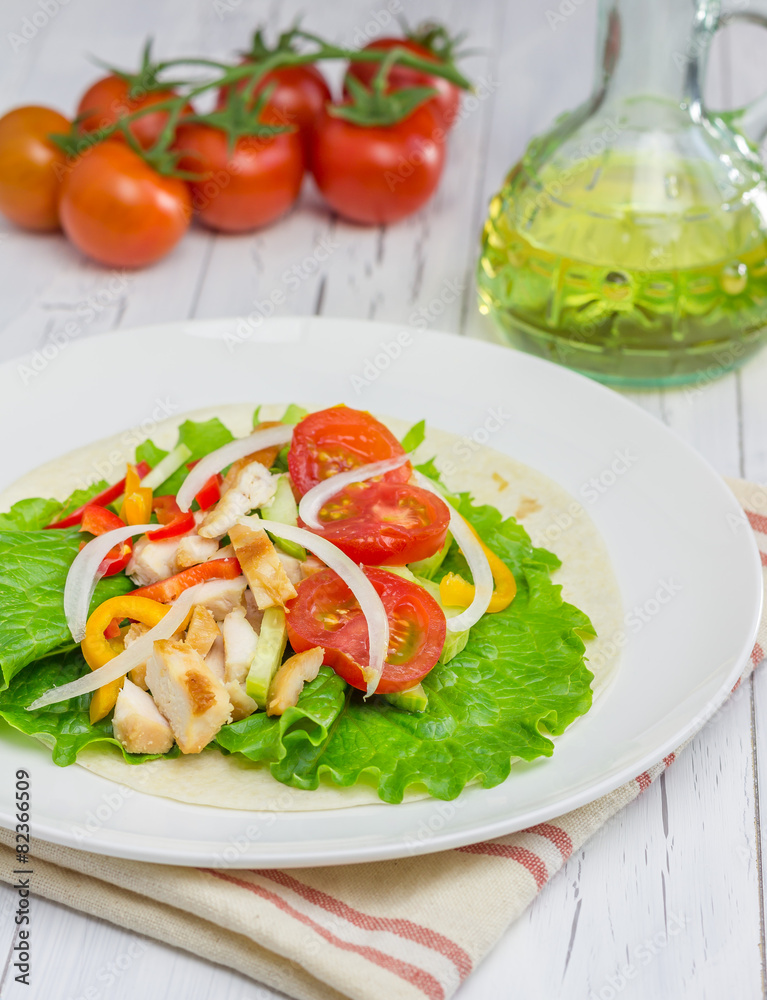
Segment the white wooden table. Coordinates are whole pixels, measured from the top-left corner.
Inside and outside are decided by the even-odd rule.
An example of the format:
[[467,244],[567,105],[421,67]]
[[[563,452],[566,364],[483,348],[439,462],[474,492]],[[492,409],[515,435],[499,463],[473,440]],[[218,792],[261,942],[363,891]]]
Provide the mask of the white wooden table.
[[[468,29],[475,52],[464,68],[484,85],[456,129],[441,190],[424,212],[393,229],[357,229],[332,218],[307,182],[298,209],[283,222],[257,235],[223,238],[196,228],[168,260],[110,285],[116,275],[84,261],[61,237],[29,237],[0,223],[0,361],[39,348],[73,316],[83,337],[149,322],[248,314],[277,287],[287,291],[282,313],[361,317],[406,323],[423,316],[432,327],[485,338],[493,335],[477,313],[472,280],[479,233],[488,199],[533,134],[588,93],[593,61],[596,0],[406,0],[326,0],[304,5],[306,26],[348,45],[402,8],[411,22],[438,16],[455,30]],[[765,995],[765,940],[761,772],[767,768],[767,674],[763,671],[720,711],[671,769],[572,858],[459,993],[460,1000],[549,1000],[553,997],[646,1000],[738,997],[747,1000]],[[147,34],[155,35],[159,55],[226,55],[244,46],[256,22],[284,28],[302,8],[297,0],[46,0],[46,15],[39,0],[5,0],[0,7],[0,110],[21,103],[44,103],[70,114],[82,89],[96,74],[86,53],[131,67]],[[35,984],[31,989],[15,983],[9,965],[14,932],[11,889],[0,889],[0,993],[3,999],[98,1000],[179,997],[189,1000],[268,1000],[279,995],[225,969],[42,900],[34,900]],[[636,393],[634,399],[697,448],[720,472],[767,482],[767,351],[744,369],[698,391]],[[751,97],[767,84],[758,29],[727,30],[713,51],[708,93],[721,104]],[[282,277],[286,269],[303,262],[323,239],[333,252],[289,291]],[[565,12],[552,25],[546,11]]]

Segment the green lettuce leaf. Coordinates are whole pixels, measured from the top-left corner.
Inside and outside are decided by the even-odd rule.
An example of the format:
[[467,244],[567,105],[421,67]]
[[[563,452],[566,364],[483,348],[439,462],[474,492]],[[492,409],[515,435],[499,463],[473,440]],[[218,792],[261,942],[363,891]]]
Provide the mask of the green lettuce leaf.
[[[27,712],[25,707],[51,687],[69,682],[89,671],[78,647],[70,651],[55,654],[40,660],[17,676],[10,688],[0,692],[0,716],[16,729],[38,739],[51,749],[54,762],[61,767],[74,763],[77,755],[85,746],[100,742],[118,745],[127,761],[137,763],[156,758],[157,755],[127,754],[112,734],[111,716],[91,725],[89,718],[90,694],[34,712]],[[175,746],[172,751],[162,756],[171,757],[178,756],[179,750]]]
[[8,513],[0,513],[0,531],[30,531],[41,530],[58,517],[63,505],[58,500],[38,498],[30,498],[19,501],[13,505]]
[[[61,647],[72,646],[72,641],[63,611],[63,591],[69,567],[77,554],[82,537],[76,529],[59,529],[48,531],[0,531],[0,652],[1,688],[5,688],[16,674],[27,664]],[[100,581],[95,592],[91,608],[111,597],[133,589],[133,584],[123,573]]]
[[410,453],[418,448],[425,438],[425,429],[426,425],[425,420],[421,420],[410,428],[402,439],[401,443],[404,451]]
[[[188,420],[180,425],[176,444],[184,444],[192,451],[187,463],[198,460],[213,451],[232,441],[235,437],[219,419],[215,417],[207,421],[199,422]],[[157,495],[175,495],[183,483],[189,471],[185,463],[153,492]],[[136,448],[136,461],[144,460],[153,466],[169,453],[158,448],[151,440],[147,440]]]

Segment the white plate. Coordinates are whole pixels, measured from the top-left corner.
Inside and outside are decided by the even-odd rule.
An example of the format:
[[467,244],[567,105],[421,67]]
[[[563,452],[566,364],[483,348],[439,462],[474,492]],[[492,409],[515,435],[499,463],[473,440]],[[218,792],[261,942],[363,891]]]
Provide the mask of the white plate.
[[[37,357],[39,372],[31,376],[12,362],[0,367],[0,414],[5,442],[2,466],[3,486],[38,465],[84,443],[139,425],[160,401],[168,400],[180,411],[224,402],[309,400],[350,404],[471,436],[498,407],[511,416],[490,440],[492,446],[546,473],[583,501],[588,480],[598,477],[598,500],[586,505],[608,545],[628,612],[639,610],[628,628],[621,666],[609,690],[589,714],[562,737],[552,758],[515,766],[506,783],[492,790],[470,789],[450,804],[430,800],[311,813],[258,814],[191,806],[130,791],[77,767],[57,769],[42,746],[4,726],[0,743],[0,824],[13,825],[12,773],[19,767],[31,769],[33,834],[47,840],[122,857],[179,864],[287,867],[359,862],[436,851],[506,834],[571,810],[634,778],[693,734],[727,697],[752,648],[761,607],[762,578],[757,551],[735,499],[711,467],[655,420],[611,390],[539,359],[492,345],[434,333],[401,336],[401,328],[355,321],[308,318],[262,322],[247,342],[232,346],[237,320],[157,326],[67,344],[49,358]],[[615,459],[629,452],[629,470],[611,475]],[[675,596],[664,604],[655,597],[663,586]]]

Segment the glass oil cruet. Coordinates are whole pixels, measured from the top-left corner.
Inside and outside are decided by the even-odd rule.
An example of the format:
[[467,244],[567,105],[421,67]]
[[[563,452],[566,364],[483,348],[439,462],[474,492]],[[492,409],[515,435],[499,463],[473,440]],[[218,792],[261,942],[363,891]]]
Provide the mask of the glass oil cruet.
[[558,119],[549,131],[533,140],[492,201],[483,234],[478,280],[480,311],[493,316],[507,342],[617,386],[650,386],[681,384],[724,373],[746,360],[767,337],[767,184],[757,145],[767,132],[767,96],[740,110],[716,114],[703,106],[701,94],[708,47],[718,26],[737,17],[767,26],[767,17],[753,13],[722,13],[719,0],[600,0],[597,81],[593,94],[582,106]]

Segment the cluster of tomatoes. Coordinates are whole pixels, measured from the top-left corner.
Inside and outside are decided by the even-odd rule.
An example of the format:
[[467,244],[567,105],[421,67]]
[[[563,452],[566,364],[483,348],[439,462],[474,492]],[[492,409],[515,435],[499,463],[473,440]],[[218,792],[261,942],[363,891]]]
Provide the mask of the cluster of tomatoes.
[[[195,215],[203,225],[222,232],[246,232],[273,222],[295,204],[307,169],[330,206],[342,217],[361,224],[392,224],[419,209],[435,192],[444,166],[446,133],[457,118],[464,79],[454,66],[445,29],[430,27],[410,37],[378,39],[359,51],[342,50],[295,29],[282,35],[276,48],[268,49],[257,31],[250,51],[237,65],[216,64],[220,75],[206,83],[169,86],[160,79],[170,66],[197,62],[209,66],[211,61],[188,59],[152,64],[148,46],[140,73],[133,75],[115,71],[97,81],[81,97],[73,123],[51,108],[32,106],[17,108],[0,118],[0,210],[19,227],[46,232],[61,227],[73,244],[93,259],[114,267],[141,267],[160,259],[178,243]],[[315,62],[331,57],[349,60],[342,99],[336,101]],[[193,101],[199,94],[215,89],[216,110],[197,114]],[[316,44],[308,54],[295,47],[298,37]]]
[[[364,570],[382,601],[389,621],[390,646],[378,692],[388,693],[413,687],[435,666],[442,651],[446,634],[445,616],[439,604],[423,587],[381,567],[401,567],[433,556],[445,544],[450,518],[448,507],[439,497],[409,481],[413,471],[409,461],[367,483],[350,483],[324,504],[318,515],[321,528],[315,532],[332,542]],[[341,405],[312,413],[296,426],[287,461],[295,493],[301,496],[324,480],[364,464],[405,457],[404,449],[391,432],[369,413]],[[345,582],[332,570],[326,568],[302,581],[297,588],[297,597],[288,602],[287,633],[295,653],[321,645],[325,651],[324,661],[353,687],[363,690],[367,687],[360,664],[369,662],[368,626],[357,602]]]

